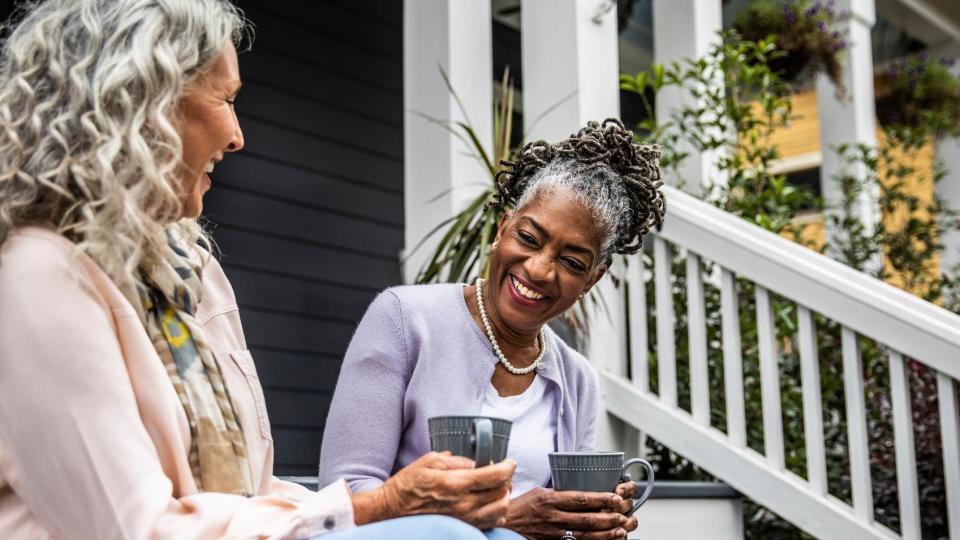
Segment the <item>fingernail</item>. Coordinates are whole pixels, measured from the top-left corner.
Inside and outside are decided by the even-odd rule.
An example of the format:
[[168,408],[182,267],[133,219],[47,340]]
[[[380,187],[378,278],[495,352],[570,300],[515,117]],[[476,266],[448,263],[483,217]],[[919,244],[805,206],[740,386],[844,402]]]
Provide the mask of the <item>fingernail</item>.
[[618,529],[617,534],[617,536],[625,538],[627,533],[624,529]]
[[497,522],[497,527],[501,527],[505,525],[506,521],[506,519],[504,518],[500,518]]

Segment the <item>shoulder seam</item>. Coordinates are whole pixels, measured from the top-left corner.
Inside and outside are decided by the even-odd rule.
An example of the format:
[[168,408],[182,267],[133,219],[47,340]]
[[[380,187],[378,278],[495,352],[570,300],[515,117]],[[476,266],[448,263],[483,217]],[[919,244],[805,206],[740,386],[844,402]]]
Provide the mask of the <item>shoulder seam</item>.
[[394,305],[394,311],[396,319],[397,330],[400,338],[401,348],[405,362],[408,358],[408,355],[405,332],[404,330],[403,311],[401,302],[398,295],[391,289],[384,291],[388,293],[392,296]]

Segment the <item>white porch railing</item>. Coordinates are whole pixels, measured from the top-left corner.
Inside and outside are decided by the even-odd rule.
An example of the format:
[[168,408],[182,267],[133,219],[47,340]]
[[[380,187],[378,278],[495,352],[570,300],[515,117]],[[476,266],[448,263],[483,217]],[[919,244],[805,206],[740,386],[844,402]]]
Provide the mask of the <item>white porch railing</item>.
[[[960,539],[960,431],[955,383],[960,377],[960,317],[809,250],[674,189],[665,187],[669,214],[661,232],[653,235],[655,299],[646,299],[641,255],[630,259],[626,278],[629,294],[631,347],[629,353],[632,379],[618,374],[626,370],[602,370],[601,377],[607,410],[811,534],[824,539],[887,538],[920,539],[921,526],[910,397],[905,358],[912,358],[936,371],[950,538]],[[866,408],[859,336],[874,340],[888,352],[900,513],[900,535],[874,521]],[[842,326],[843,375],[852,505],[828,494],[819,366],[814,314],[822,315]],[[770,293],[796,303],[807,470],[807,479],[786,470],[780,391],[779,349]],[[763,455],[748,447],[737,293],[737,277],[755,283],[763,425]],[[726,432],[711,427],[706,324],[700,258],[711,260],[719,268]],[[687,303],[691,412],[678,407],[670,244],[687,253]],[[648,377],[648,337],[646,316],[648,300],[655,301],[658,395],[651,392]]]

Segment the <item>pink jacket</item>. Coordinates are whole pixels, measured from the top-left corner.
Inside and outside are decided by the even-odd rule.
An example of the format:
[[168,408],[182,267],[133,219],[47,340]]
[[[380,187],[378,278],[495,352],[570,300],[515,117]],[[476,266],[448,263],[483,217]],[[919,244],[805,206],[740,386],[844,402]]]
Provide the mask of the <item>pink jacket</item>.
[[349,493],[344,481],[337,481],[317,493],[272,477],[273,443],[261,386],[245,340],[233,291],[219,264],[212,257],[203,270],[203,297],[197,314],[220,365],[243,428],[257,495],[251,498],[217,493],[198,493],[188,462],[190,432],[184,410],[135,310],[104,272],[64,237],[42,228],[24,228],[12,234],[0,249],[0,538],[303,538],[354,526]]

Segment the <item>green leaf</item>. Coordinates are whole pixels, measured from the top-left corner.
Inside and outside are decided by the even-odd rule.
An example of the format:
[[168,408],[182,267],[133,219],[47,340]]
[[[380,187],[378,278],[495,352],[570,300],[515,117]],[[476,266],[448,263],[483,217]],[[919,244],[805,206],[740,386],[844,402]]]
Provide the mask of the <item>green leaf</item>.
[[654,64],[652,68],[653,74],[653,87],[655,91],[659,91],[663,87],[664,79],[665,69],[663,64]]

